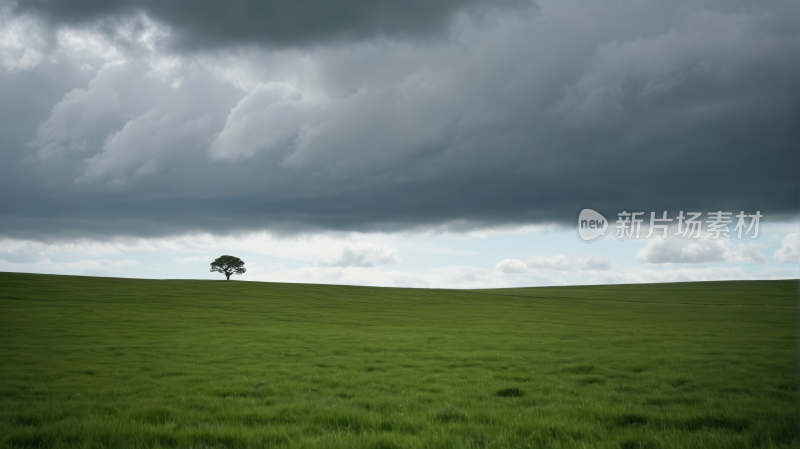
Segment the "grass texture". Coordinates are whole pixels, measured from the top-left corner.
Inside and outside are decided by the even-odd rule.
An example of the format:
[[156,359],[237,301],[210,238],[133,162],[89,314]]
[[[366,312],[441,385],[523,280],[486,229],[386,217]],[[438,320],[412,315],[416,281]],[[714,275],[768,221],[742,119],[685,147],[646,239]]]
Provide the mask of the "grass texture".
[[796,445],[798,420],[795,379],[798,281],[749,281],[479,290],[404,289],[317,285],[185,280],[148,280],[0,273],[0,447],[161,448],[185,447],[462,448],[782,448]]

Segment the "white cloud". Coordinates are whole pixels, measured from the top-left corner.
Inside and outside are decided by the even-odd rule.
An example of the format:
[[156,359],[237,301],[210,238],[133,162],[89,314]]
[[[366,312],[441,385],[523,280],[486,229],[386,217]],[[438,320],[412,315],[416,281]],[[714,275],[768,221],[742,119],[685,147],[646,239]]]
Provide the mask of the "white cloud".
[[[137,65],[146,68],[144,76],[165,81],[173,80],[174,71],[182,65],[183,59],[176,55],[162,52],[158,43],[169,35],[169,30],[164,26],[151,19],[145,13],[139,13],[118,21],[114,29],[99,29],[95,27],[60,27],[56,33],[57,46],[55,57],[75,61],[77,65],[85,64],[88,69],[110,65],[117,65],[135,61]],[[114,35],[109,35],[110,30]]]
[[397,248],[380,247],[370,243],[360,242],[355,244],[347,243],[342,244],[321,254],[314,255],[312,259],[316,266],[333,267],[372,267],[382,265],[386,265],[399,263],[400,259],[397,255]]
[[531,256],[526,263],[517,259],[505,259],[497,263],[495,267],[495,271],[508,274],[517,274],[535,272],[538,270],[555,271],[572,271],[579,272],[584,271],[609,270],[617,267],[610,260],[594,255],[585,258],[574,258],[570,260],[564,254],[551,257]]
[[28,18],[9,19],[0,14],[0,50],[0,62],[7,72],[25,71],[31,69],[40,63],[43,57],[40,50],[44,45],[40,30],[35,21]]
[[572,264],[564,254],[556,256],[550,258],[537,256],[531,256],[528,260],[527,267],[531,269],[560,270],[568,270],[572,268]]
[[292,270],[270,271],[258,270],[248,274],[248,280],[276,282],[382,286],[387,287],[475,289],[524,287],[553,285],[658,283],[667,282],[692,282],[726,280],[770,279],[776,276],[767,273],[760,275],[751,275],[739,267],[720,267],[661,269],[645,269],[637,268],[623,269],[616,266],[612,269],[587,271],[588,277],[575,278],[547,276],[533,271],[519,273],[491,270],[469,266],[443,266],[420,273],[384,270],[373,267],[319,267],[313,266]]
[[614,264],[610,260],[594,255],[592,255],[585,259],[581,258],[574,258],[570,260],[564,254],[548,258],[537,256],[531,256],[527,263],[527,269],[557,270],[561,271],[570,270],[607,270],[613,268]]
[[209,261],[213,260],[213,257],[208,257],[195,256],[191,257],[179,258],[174,258],[173,261],[180,265],[181,264],[192,262],[197,262],[202,261],[210,263],[212,263]]
[[687,264],[714,263],[766,263],[766,256],[758,249],[759,245],[755,243],[734,245],[728,239],[710,240],[701,239],[697,240],[680,239],[676,238],[664,239],[657,237],[647,243],[644,248],[637,252],[636,260],[644,263],[653,264],[678,263]]
[[516,259],[504,259],[496,264],[495,271],[503,273],[511,274],[522,273],[527,271],[527,267],[524,261]]
[[315,283],[349,285],[362,285],[395,287],[400,286],[429,287],[428,283],[416,278],[417,276],[401,272],[386,271],[374,268],[362,267],[305,267],[300,269],[273,271],[260,271],[252,276],[248,276],[249,280],[296,283]]
[[399,271],[389,271],[371,267],[321,267],[315,266],[291,270],[287,270],[266,272],[261,270],[248,277],[248,280],[275,282],[304,283],[316,283],[350,285],[358,285],[417,288],[464,288],[468,289],[516,287],[537,285],[534,281],[523,277],[512,278],[490,270],[468,266],[447,266],[429,270],[423,273],[415,273]]
[[774,253],[773,258],[776,261],[780,262],[793,263],[797,264],[800,259],[800,233],[792,233],[789,234],[781,240],[781,247]]
[[125,55],[101,33],[85,29],[65,28],[60,30],[56,33],[56,37],[58,44],[58,55],[65,59],[82,62],[89,65],[102,66],[106,64],[123,64],[126,60]]
[[124,273],[129,269],[141,265],[138,261],[127,259],[119,261],[112,261],[103,259],[95,260],[84,260],[73,262],[53,262],[50,258],[45,258],[35,263],[15,263],[0,259],[0,271],[19,272],[51,274],[84,275],[97,275],[120,274]]
[[510,278],[501,273],[486,269],[469,266],[445,266],[430,271],[433,271],[424,278],[437,288],[466,288],[470,289],[489,288],[500,288],[534,286],[538,283],[529,278],[521,277]]
[[[194,234],[164,238],[117,238],[110,241],[81,240],[49,243],[28,240],[0,239],[0,271],[12,271],[63,274],[146,276],[170,278],[210,278],[206,270],[195,270],[190,267],[208,263],[220,254],[232,254],[242,258],[251,267],[241,280],[432,288],[497,288],[529,286],[659,282],[702,281],[732,279],[760,279],[797,277],[787,265],[773,262],[754,271],[739,266],[705,267],[662,264],[621,268],[608,259],[594,255],[571,259],[563,254],[551,257],[532,256],[527,263],[518,259],[503,259],[492,267],[446,265],[453,257],[418,254],[420,248],[436,248],[453,245],[457,235],[361,234],[355,233],[303,235],[284,238],[266,232],[219,236],[208,234]],[[495,237],[475,236],[465,233],[453,248],[472,248],[470,241]],[[730,261],[747,255],[755,246],[744,245],[731,249]],[[580,245],[572,232],[565,232],[545,239],[570,239],[563,243]],[[511,249],[530,242],[531,236],[512,244],[504,237],[500,240]],[[399,251],[408,251],[401,269],[383,266],[400,262]],[[490,256],[468,259],[482,265],[493,263]],[[406,268],[412,260],[426,265]],[[80,262],[58,262],[58,260],[80,260]],[[143,260],[143,265],[130,259]]]
[[756,277],[747,273],[740,267],[716,267],[694,268],[685,267],[674,269],[631,269],[594,272],[585,284],[608,284],[631,283],[653,283],[676,282],[694,282],[728,280],[747,280],[756,279]]
[[611,261],[605,258],[593,255],[592,255],[585,259],[577,259],[576,263],[584,269],[589,270],[608,270],[614,268],[615,266]]
[[[12,239],[8,238],[0,239],[0,254],[34,254],[43,253],[56,256],[107,255],[129,252],[186,252],[206,255],[225,251],[232,252],[241,251],[295,260],[307,261],[328,255],[333,257],[342,252],[344,248],[354,246],[362,251],[371,252],[380,259],[381,252],[373,250],[380,247],[396,253],[395,245],[401,241],[398,236],[387,234],[362,234],[358,233],[301,235],[283,238],[272,233],[262,231],[244,234],[223,236],[206,233],[187,234],[169,237],[146,238],[117,237],[107,240],[95,240],[84,238],[68,241],[43,242],[34,240]],[[368,241],[364,245],[352,244],[351,240]],[[188,255],[184,261],[202,257]],[[384,255],[384,261],[391,261],[391,255]],[[370,250],[366,244],[371,244],[374,248]]]

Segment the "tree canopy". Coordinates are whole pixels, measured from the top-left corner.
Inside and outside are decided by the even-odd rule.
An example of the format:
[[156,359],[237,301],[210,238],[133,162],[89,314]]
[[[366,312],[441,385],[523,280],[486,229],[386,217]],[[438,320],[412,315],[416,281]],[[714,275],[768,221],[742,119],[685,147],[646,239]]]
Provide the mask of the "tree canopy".
[[218,272],[224,274],[229,281],[231,274],[236,274],[240,275],[245,273],[244,262],[237,257],[226,255],[221,256],[211,263],[211,272]]

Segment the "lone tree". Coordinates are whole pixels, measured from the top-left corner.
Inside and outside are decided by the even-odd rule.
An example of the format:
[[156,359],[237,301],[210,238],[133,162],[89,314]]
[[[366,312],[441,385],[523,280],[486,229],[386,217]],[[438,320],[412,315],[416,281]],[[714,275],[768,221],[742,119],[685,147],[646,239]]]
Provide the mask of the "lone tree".
[[223,255],[210,264],[211,266],[210,271],[222,273],[225,275],[227,280],[229,280],[232,274],[236,274],[240,275],[245,273],[244,262],[240,259],[233,256]]

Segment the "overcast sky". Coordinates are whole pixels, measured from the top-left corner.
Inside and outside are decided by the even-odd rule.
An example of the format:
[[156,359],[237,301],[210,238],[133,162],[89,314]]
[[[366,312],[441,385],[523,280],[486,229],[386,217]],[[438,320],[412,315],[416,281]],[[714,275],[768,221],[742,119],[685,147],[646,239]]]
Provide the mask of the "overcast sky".
[[[224,251],[251,251],[265,280],[433,286],[493,286],[571,283],[741,278],[798,277],[799,109],[800,4],[793,0],[598,0],[405,0],[190,1],[186,0],[0,0],[0,270],[154,277],[194,277],[186,267]],[[573,232],[578,212],[588,205],[614,219],[621,210],[762,212],[767,228],[758,242],[726,241],[684,251],[680,240],[582,244]],[[442,272],[486,269],[492,279],[475,283],[446,280]],[[648,277],[641,270],[665,264],[689,277]],[[619,275],[593,278],[595,272],[611,270]],[[551,272],[568,273],[564,279],[547,278]]]

